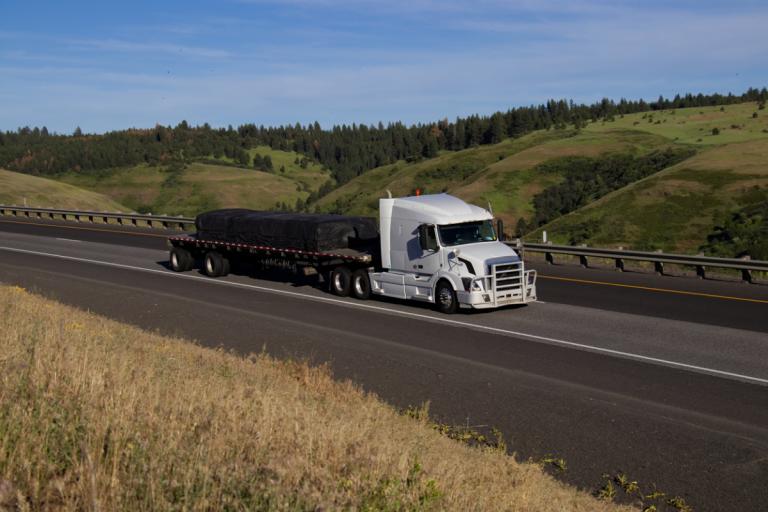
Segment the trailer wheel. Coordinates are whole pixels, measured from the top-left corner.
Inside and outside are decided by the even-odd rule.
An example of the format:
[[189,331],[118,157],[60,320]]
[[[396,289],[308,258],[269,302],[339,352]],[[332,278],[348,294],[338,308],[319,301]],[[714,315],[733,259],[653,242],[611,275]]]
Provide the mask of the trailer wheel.
[[354,297],[361,300],[367,300],[371,294],[371,285],[368,271],[365,269],[357,269],[352,275],[352,279],[351,292]]
[[219,253],[214,251],[210,251],[205,254],[203,265],[203,272],[210,277],[216,277],[225,276],[229,273],[230,267],[229,261]]
[[331,292],[338,296],[345,297],[350,294],[352,281],[350,270],[344,266],[339,266],[332,271],[330,277],[330,288]]
[[192,269],[194,265],[194,259],[191,253],[184,249],[177,247],[173,247],[170,252],[169,259],[171,269],[177,272],[184,272]]
[[445,279],[438,282],[435,291],[435,303],[438,310],[439,311],[446,314],[454,314],[458,309],[458,302],[456,294],[452,286]]

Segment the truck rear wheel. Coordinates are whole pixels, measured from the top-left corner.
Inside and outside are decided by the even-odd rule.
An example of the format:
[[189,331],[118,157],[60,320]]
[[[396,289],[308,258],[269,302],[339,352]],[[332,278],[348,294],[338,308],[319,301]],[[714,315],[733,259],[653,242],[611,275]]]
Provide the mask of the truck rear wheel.
[[456,294],[452,286],[445,279],[438,282],[435,291],[435,304],[438,310],[439,311],[446,314],[454,314],[458,309],[458,302]]
[[230,267],[229,261],[219,253],[214,251],[210,251],[205,254],[203,265],[203,272],[210,277],[216,277],[225,276],[229,273]]
[[352,280],[351,291],[354,297],[361,300],[367,300],[371,294],[371,288],[369,274],[366,269],[357,269],[352,275]]
[[191,270],[194,265],[194,259],[191,253],[184,249],[177,247],[173,247],[170,252],[169,259],[171,269],[177,272],[181,272]]
[[350,270],[344,266],[339,266],[332,271],[330,277],[330,289],[332,293],[338,296],[345,297],[350,294],[352,281]]

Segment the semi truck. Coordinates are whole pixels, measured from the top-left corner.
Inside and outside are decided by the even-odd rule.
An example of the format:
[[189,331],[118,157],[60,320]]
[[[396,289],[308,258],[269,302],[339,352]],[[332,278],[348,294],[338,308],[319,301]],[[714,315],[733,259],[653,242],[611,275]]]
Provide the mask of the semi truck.
[[491,212],[444,193],[439,194],[379,199],[379,219],[330,215],[257,212],[246,210],[220,210],[203,214],[196,218],[196,234],[169,237],[170,267],[175,271],[189,271],[199,264],[203,273],[211,277],[225,276],[235,264],[244,263],[288,269],[300,275],[318,275],[332,294],[365,300],[375,295],[431,303],[441,312],[451,314],[462,308],[486,309],[537,301],[535,270],[528,270],[518,253],[499,239]]

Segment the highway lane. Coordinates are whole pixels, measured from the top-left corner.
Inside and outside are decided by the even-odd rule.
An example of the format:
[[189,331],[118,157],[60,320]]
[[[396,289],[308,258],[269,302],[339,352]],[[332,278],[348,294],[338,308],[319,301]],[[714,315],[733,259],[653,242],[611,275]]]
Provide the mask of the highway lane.
[[146,250],[133,244],[115,245],[16,234],[0,234],[0,246],[122,265],[118,267],[17,252],[0,251],[0,280],[38,289],[68,302],[139,325],[193,337],[209,345],[223,344],[247,353],[265,346],[273,353],[330,362],[337,375],[351,378],[401,407],[429,399],[437,416],[454,422],[500,426],[511,439],[511,448],[523,457],[556,454],[570,461],[566,479],[583,486],[596,486],[600,473],[620,469],[645,482],[655,482],[669,491],[686,496],[702,510],[757,510],[768,498],[765,493],[768,411],[765,388],[697,373],[590,352],[514,334],[509,332],[580,341],[586,338],[594,346],[620,342],[620,347],[652,354],[676,357],[750,375],[765,375],[765,335],[749,329],[716,328],[596,308],[551,303],[484,314],[450,317],[479,327],[451,324],[428,309],[390,302],[345,303],[312,288],[238,276],[226,278],[224,286],[190,272],[187,278],[163,273],[164,250]]
[[[763,307],[768,301],[768,284],[749,284],[710,279],[704,280],[687,277],[657,276],[653,274],[636,272],[619,272],[603,269],[584,269],[576,265],[548,265],[540,261],[533,261],[528,264],[540,272],[539,295],[544,302],[581,306],[613,313],[617,312],[763,332],[768,332],[768,322]],[[167,231],[83,223],[42,221],[22,218],[0,217],[0,232],[16,233],[106,243],[113,245],[165,250]],[[636,288],[617,287],[612,285],[628,285]]]

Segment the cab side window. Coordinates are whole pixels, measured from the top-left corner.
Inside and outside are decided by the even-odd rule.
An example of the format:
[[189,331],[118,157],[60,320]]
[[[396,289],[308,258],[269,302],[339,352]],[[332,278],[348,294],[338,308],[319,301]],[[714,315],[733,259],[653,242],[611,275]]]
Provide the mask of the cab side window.
[[423,224],[419,226],[419,231],[420,243],[422,250],[437,251],[439,247],[438,245],[435,227],[436,226]]

